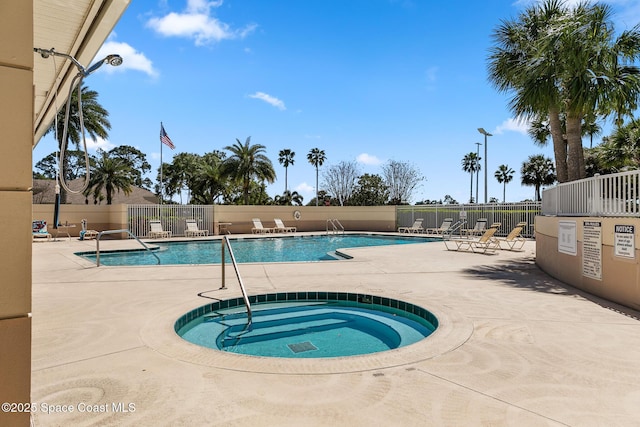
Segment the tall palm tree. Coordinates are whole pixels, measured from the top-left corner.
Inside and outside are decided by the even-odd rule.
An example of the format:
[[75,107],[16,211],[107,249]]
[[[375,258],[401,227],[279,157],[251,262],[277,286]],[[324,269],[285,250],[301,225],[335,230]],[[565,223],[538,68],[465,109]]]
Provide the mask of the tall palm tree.
[[224,176],[228,176],[241,185],[243,196],[244,205],[249,205],[249,194],[252,180],[265,181],[271,183],[275,182],[276,174],[271,162],[265,154],[266,147],[260,144],[249,145],[251,137],[248,137],[243,145],[237,138],[235,144],[223,148],[232,154],[222,163],[222,171]]
[[500,165],[498,169],[495,173],[495,176],[499,183],[503,184],[503,203],[507,202],[506,201],[506,184],[510,182],[513,179],[515,171],[507,165]]
[[111,205],[114,192],[123,191],[126,196],[133,191],[133,183],[135,179],[135,175],[129,165],[121,159],[112,157],[106,152],[102,151],[100,156],[96,161],[88,187],[84,192],[85,197],[92,193],[95,200],[98,200],[104,190],[106,197],[107,205]]
[[462,164],[462,168],[464,172],[470,173],[471,179],[471,183],[469,203],[473,203],[473,178],[475,173],[480,170],[480,157],[475,152],[470,152],[463,157]]
[[325,152],[317,148],[313,148],[307,155],[307,161],[315,167],[316,171],[316,206],[318,206],[319,191],[318,188],[318,175],[319,167],[323,164],[326,159]]
[[551,185],[556,181],[556,177],[552,160],[541,155],[532,155],[522,164],[521,173],[521,184],[535,187],[535,201],[541,201],[540,189],[542,185]]
[[279,163],[285,167],[285,192],[288,191],[288,166],[294,165],[294,160],[295,152],[289,149],[284,149],[279,151]]

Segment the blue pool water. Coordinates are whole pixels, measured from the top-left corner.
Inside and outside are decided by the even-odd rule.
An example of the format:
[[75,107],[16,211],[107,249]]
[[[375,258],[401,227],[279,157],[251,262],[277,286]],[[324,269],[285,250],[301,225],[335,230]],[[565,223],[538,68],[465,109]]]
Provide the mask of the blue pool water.
[[[292,358],[325,358],[375,353],[413,344],[429,336],[437,328],[437,321],[427,310],[411,305],[412,312],[384,305],[354,301],[316,300],[294,301],[269,302],[253,305],[252,323],[248,325],[246,308],[241,305],[229,308],[212,310],[187,322],[183,319],[176,326],[176,332],[185,340],[204,347],[229,352],[258,356]],[[400,301],[384,298],[389,305],[399,305]],[[364,299],[370,302],[372,297],[368,296]],[[422,318],[413,312],[423,314]],[[340,293],[340,295],[356,295]]]
[[[350,234],[346,235],[330,235],[267,237],[246,239],[239,238],[230,240],[237,263],[262,262],[286,262],[334,260],[341,258],[334,252],[340,248],[346,248],[421,243],[434,240],[429,238],[359,234]],[[190,242],[177,242],[157,243],[158,249],[153,251],[160,258],[160,265],[193,264],[215,264],[221,262],[221,240],[199,240]],[[156,265],[158,259],[143,249],[123,251],[100,251],[100,261],[102,265],[115,266]],[[95,252],[81,252],[75,253],[95,263]]]

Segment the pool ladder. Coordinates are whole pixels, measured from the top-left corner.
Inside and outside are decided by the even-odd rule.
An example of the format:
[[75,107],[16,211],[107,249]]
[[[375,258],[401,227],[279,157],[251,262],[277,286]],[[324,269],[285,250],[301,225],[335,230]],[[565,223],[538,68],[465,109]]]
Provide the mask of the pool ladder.
[[100,240],[103,235],[107,234],[126,233],[140,243],[144,247],[146,251],[153,255],[157,260],[158,265],[161,263],[159,257],[144,243],[136,236],[132,232],[127,229],[121,229],[119,230],[108,230],[99,232],[96,238],[96,263],[99,268],[100,264]]
[[[327,219],[326,224],[326,231],[328,235],[331,231],[334,235],[335,234],[339,233],[344,234],[345,229],[338,219]],[[331,224],[331,228],[330,230],[330,226]]]
[[222,270],[221,275],[222,281],[222,285],[219,289],[226,289],[225,276],[225,246],[228,250],[239,284],[242,293],[243,299],[247,309],[248,325],[251,325],[252,319],[252,312],[250,302],[245,289],[238,267],[228,236],[223,236],[223,243],[221,246],[221,266]]

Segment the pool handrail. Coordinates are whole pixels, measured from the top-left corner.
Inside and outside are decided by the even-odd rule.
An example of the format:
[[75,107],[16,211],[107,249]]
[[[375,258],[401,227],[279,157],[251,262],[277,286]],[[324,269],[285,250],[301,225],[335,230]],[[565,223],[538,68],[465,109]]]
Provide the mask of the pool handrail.
[[102,235],[109,234],[122,233],[126,233],[137,241],[150,253],[157,259],[157,263],[159,266],[161,262],[158,256],[143,242],[136,236],[127,229],[121,229],[117,230],[108,230],[99,232],[96,238],[96,263],[98,268],[100,265],[100,240]]
[[239,284],[242,293],[243,299],[247,309],[248,325],[252,324],[252,312],[250,302],[243,283],[233,251],[231,246],[230,241],[228,236],[223,236],[223,242],[224,242],[221,246],[221,251],[222,285],[220,289],[226,289],[225,280],[225,258],[224,254],[226,245],[229,252],[230,256]]
[[338,219],[327,219],[326,226],[326,231],[328,235],[329,233],[329,224],[331,224],[333,233],[336,234],[340,231],[343,235],[345,230],[343,225],[342,225]]

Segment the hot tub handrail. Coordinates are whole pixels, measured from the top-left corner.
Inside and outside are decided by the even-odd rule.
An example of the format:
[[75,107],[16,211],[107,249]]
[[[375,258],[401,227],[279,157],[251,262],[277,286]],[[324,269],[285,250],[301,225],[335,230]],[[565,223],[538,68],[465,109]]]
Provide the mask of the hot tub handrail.
[[222,284],[221,289],[225,289],[225,259],[224,255],[225,247],[226,246],[229,252],[230,256],[239,284],[242,293],[243,299],[247,309],[248,324],[251,324],[252,320],[252,312],[250,302],[243,283],[233,251],[228,236],[224,236],[223,239],[224,243],[222,246],[222,256],[221,260],[222,276]]
[[143,242],[128,229],[120,229],[118,230],[108,230],[99,232],[96,238],[96,263],[99,268],[100,264],[100,240],[103,235],[107,234],[126,233],[137,241],[150,253],[157,259],[158,265],[161,263],[159,257]]
[[336,234],[340,231],[343,235],[345,230],[343,226],[338,219],[327,219],[326,228],[327,234],[329,234],[329,224],[331,224],[333,233]]

